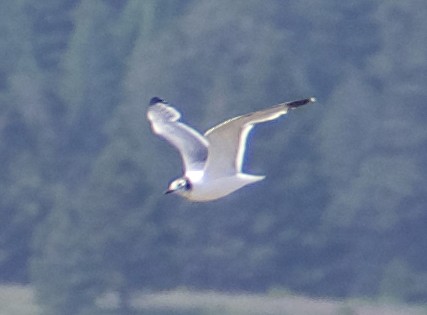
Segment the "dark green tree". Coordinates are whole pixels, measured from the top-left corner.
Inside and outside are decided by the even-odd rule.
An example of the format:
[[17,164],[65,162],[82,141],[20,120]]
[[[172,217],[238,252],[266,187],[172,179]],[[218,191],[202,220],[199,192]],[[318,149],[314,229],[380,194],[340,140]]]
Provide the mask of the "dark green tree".
[[93,1],[81,3],[75,10],[75,26],[62,64],[64,75],[60,83],[60,98],[66,105],[62,127],[63,143],[59,145],[56,152],[61,160],[55,165],[62,166],[62,179],[58,182],[55,201],[43,224],[39,225],[32,261],[32,273],[39,299],[48,313],[83,314],[97,312],[96,300],[105,293],[117,292],[120,297],[122,314],[129,311],[128,299],[133,290],[147,287],[165,286],[175,278],[164,272],[172,269],[167,264],[174,260],[168,257],[171,245],[176,238],[168,235],[174,232],[156,228],[168,217],[160,212],[151,215],[156,203],[147,197],[149,187],[145,173],[141,166],[145,148],[134,132],[139,131],[139,121],[144,119],[144,112],[139,112],[139,107],[118,106],[122,100],[122,77],[127,65],[126,60],[131,51],[138,27],[138,21],[129,21],[125,18],[132,12],[129,6],[137,4],[130,0],[128,5],[117,7],[114,2]]
[[45,146],[49,139],[49,108],[45,106],[40,71],[33,56],[29,43],[31,36],[31,29],[27,20],[24,8],[25,1],[18,1],[11,3],[0,3],[1,20],[0,29],[5,36],[1,36],[2,57],[0,61],[0,122],[0,185],[1,189],[0,208],[0,281],[21,282],[28,282],[27,263],[31,254],[30,245],[35,225],[42,218],[46,207],[50,205],[49,186],[43,174],[44,157],[49,155],[49,149]]

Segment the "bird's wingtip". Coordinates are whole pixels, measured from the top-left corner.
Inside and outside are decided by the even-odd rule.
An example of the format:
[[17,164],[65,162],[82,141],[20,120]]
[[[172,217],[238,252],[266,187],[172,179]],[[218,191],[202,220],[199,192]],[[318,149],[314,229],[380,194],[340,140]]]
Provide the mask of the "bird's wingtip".
[[316,98],[312,97],[308,98],[302,99],[294,101],[293,101],[286,103],[287,107],[290,108],[296,108],[303,105],[316,102]]
[[152,97],[149,103],[150,107],[151,106],[155,104],[160,103],[167,104],[167,102],[163,99],[156,96],[154,97]]

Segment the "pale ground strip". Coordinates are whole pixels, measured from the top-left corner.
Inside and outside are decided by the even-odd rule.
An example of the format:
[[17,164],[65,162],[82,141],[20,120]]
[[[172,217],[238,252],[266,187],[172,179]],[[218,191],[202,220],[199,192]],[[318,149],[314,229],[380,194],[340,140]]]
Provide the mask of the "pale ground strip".
[[18,285],[0,285],[0,315],[39,315],[40,311],[39,307],[35,303],[33,291],[28,286]]
[[[277,295],[235,294],[229,294],[214,292],[199,292],[180,289],[154,293],[143,293],[134,295],[131,306],[136,310],[149,310],[202,311],[209,311],[209,314],[227,315],[231,314],[260,315],[376,315],[427,315],[427,306],[412,306],[396,304],[379,303],[353,300],[345,301],[326,299],[317,299],[289,294]],[[0,285],[0,315],[41,315],[41,311],[35,302],[34,293],[30,286],[16,285]],[[117,295],[111,293],[104,296],[103,306],[107,309],[114,309],[117,305]]]
[[306,297],[290,295],[278,296],[272,296],[249,294],[228,294],[213,292],[175,291],[149,294],[144,294],[133,301],[133,306],[137,309],[161,309],[189,310],[208,309],[212,311],[217,311],[221,315],[221,310],[231,314],[235,312],[239,314],[254,315],[283,315],[287,314],[298,315],[337,315],[341,314],[356,315],[427,315],[427,308],[423,307],[369,302],[363,301],[344,301],[324,299],[315,299]]

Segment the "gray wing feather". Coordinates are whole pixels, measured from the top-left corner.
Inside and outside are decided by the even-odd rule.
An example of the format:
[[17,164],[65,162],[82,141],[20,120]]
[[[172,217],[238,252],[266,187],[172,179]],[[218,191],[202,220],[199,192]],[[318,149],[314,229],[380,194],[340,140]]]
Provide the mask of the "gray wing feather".
[[185,171],[195,171],[204,169],[208,154],[208,142],[200,133],[179,121],[181,114],[175,109],[162,103],[157,103],[157,104],[150,106],[147,113],[147,117],[151,124],[153,132],[164,138],[176,148],[179,150],[183,161]]

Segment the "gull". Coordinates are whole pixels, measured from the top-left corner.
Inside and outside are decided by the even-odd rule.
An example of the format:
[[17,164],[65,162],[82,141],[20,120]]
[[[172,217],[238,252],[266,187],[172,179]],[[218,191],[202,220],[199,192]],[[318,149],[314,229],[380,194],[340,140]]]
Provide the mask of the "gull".
[[180,153],[183,163],[184,175],[170,182],[165,194],[175,192],[191,201],[200,202],[210,201],[224,197],[247,185],[263,180],[266,176],[253,175],[241,172],[245,152],[247,137],[254,125],[276,119],[285,114],[291,109],[316,101],[314,97],[282,103],[269,108],[229,119],[206,131],[204,135],[180,121],[181,113],[160,97],[153,97],[150,101],[147,113],[147,117],[151,124],[152,131],[172,144]]

